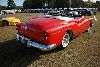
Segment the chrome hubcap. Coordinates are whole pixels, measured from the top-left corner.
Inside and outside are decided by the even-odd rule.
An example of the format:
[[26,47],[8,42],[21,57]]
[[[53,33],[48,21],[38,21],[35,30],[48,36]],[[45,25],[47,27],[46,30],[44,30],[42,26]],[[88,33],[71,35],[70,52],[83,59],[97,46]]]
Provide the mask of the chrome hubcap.
[[62,46],[65,47],[68,45],[69,41],[70,38],[68,33],[66,32],[63,38],[62,42]]

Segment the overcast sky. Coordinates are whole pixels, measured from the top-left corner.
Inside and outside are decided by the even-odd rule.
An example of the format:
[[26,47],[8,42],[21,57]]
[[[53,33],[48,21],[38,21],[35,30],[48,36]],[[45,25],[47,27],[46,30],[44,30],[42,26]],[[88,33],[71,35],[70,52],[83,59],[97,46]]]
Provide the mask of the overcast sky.
[[[25,0],[14,0],[14,2],[16,5],[17,6],[22,6],[22,5]],[[0,0],[0,5],[3,6],[7,6],[7,1],[9,0]],[[94,2],[98,1],[97,0],[93,0],[93,3]],[[85,1],[89,1],[87,0],[82,0]],[[98,0],[99,2],[100,0]],[[91,0],[91,1],[92,1],[92,0]]]

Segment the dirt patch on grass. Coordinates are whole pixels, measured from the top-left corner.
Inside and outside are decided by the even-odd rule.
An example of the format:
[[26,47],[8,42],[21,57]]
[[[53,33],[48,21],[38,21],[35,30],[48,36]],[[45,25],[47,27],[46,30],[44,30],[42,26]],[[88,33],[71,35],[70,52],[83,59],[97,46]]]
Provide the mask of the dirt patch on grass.
[[[94,24],[92,28],[90,29],[91,31],[96,30],[96,33],[91,33],[87,32],[83,33],[72,40],[70,42],[67,48],[66,48],[62,50],[55,49],[51,51],[47,52],[44,52],[38,49],[34,48],[27,48],[26,45],[16,41],[16,32],[17,34],[16,26],[10,26],[0,27],[0,67],[100,67],[100,22],[99,24],[100,20],[100,13],[98,12],[96,16],[97,20],[98,20],[97,23],[94,19],[93,24]],[[15,17],[21,20],[21,22],[22,22],[29,19],[37,17],[38,15],[42,15],[44,13],[18,13],[14,14],[8,14],[7,17]],[[87,16],[87,18],[93,18],[93,14],[92,16]]]

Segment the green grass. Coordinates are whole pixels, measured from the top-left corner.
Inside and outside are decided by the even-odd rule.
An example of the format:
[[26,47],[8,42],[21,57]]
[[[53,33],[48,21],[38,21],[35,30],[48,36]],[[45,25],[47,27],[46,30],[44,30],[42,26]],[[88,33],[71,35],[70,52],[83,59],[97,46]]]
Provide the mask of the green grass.
[[[90,29],[91,31],[96,30],[96,33],[91,33],[87,32],[83,33],[72,40],[70,41],[69,46],[62,50],[55,49],[51,51],[47,52],[44,52],[38,49],[34,48],[27,48],[26,45],[16,41],[16,32],[17,34],[16,26],[10,26],[0,27],[0,67],[100,67],[100,18],[99,20],[100,16],[100,14],[99,11],[96,15],[96,17],[98,21],[93,20],[93,24],[94,24],[92,28]],[[18,13],[14,14],[8,14],[7,17],[15,17],[21,20],[21,22],[22,22],[29,19],[34,18],[41,14],[41,15],[44,13]],[[87,16],[87,18],[93,18],[93,16]]]

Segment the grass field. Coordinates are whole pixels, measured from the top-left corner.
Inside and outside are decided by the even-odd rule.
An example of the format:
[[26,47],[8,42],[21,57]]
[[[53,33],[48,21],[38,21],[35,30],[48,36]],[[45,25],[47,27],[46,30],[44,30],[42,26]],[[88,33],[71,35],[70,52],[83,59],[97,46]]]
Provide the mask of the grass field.
[[[94,19],[93,24],[94,24],[92,28],[90,29],[91,31],[96,30],[96,33],[91,33],[87,32],[83,33],[72,40],[70,42],[67,48],[66,48],[62,50],[55,49],[51,51],[47,52],[44,52],[38,49],[31,47],[32,48],[27,48],[26,45],[16,41],[16,32],[17,34],[16,26],[8,26],[2,27],[1,25],[0,30],[0,67],[100,67],[100,13],[99,11],[96,15],[97,21],[98,19],[97,23]],[[29,19],[37,17],[38,15],[42,15],[44,13],[18,13],[14,14],[8,14],[7,17],[15,17],[21,20],[21,22],[22,22]],[[89,18],[93,18],[93,16],[86,16]]]

